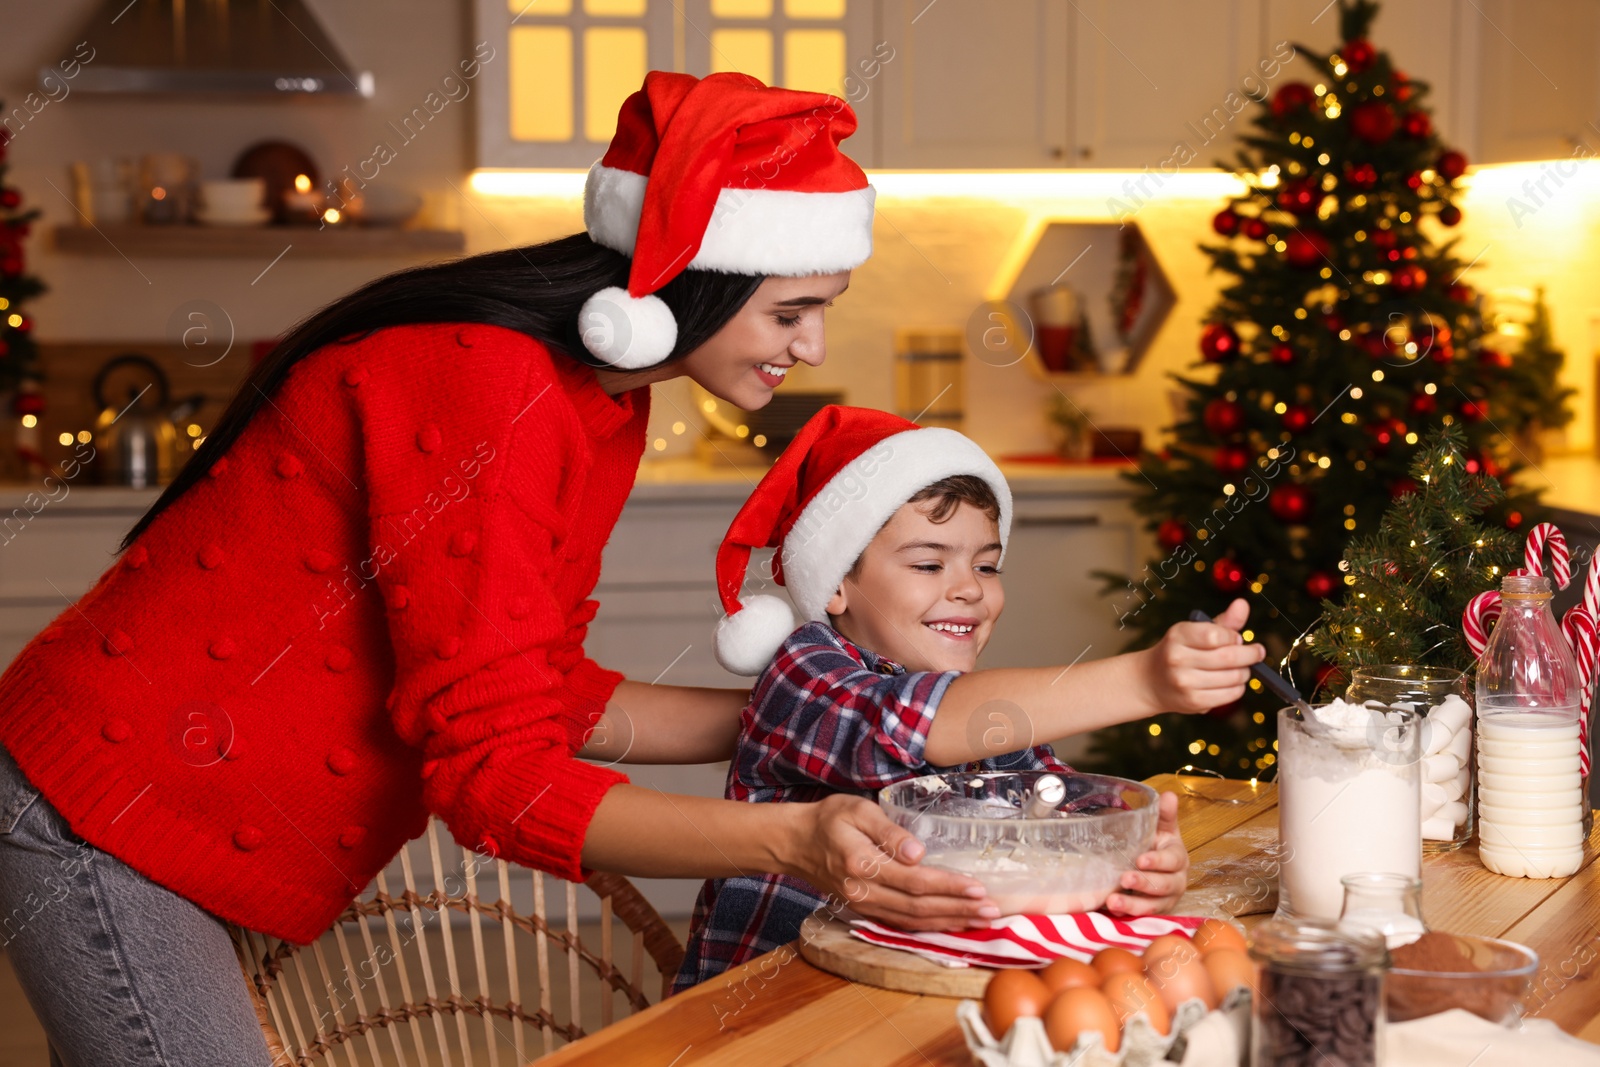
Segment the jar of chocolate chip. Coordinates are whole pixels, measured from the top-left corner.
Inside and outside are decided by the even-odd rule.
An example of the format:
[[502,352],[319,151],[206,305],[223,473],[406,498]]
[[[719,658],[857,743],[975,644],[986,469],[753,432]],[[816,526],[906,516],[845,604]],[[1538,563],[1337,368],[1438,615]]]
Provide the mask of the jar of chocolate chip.
[[1250,954],[1260,967],[1259,994],[1253,1000],[1251,1067],[1376,1067],[1383,1062],[1381,1048],[1384,1022],[1383,979],[1390,962],[1383,935],[1369,928],[1316,919],[1273,919],[1253,929]]

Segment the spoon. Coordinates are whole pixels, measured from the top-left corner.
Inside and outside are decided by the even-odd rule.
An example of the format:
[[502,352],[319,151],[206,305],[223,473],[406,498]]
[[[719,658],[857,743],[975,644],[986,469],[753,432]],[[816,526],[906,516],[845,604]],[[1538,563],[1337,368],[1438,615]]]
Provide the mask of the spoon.
[[[1310,705],[1296,688],[1263,661],[1250,666],[1250,671],[1266,685],[1276,695],[1297,707],[1308,721],[1316,723],[1316,717]],[[1196,622],[1214,622],[1212,618],[1203,611],[1197,609],[1190,612],[1189,619]]]

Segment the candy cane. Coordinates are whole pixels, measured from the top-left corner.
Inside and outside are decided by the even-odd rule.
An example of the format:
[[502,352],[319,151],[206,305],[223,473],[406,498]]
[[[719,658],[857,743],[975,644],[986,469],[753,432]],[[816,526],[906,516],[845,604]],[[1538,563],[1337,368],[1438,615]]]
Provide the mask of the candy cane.
[[1600,551],[1596,551],[1591,557],[1585,580],[1583,606],[1588,613],[1600,622]]
[[1480,658],[1488,642],[1488,624],[1498,619],[1501,612],[1501,596],[1498,590],[1488,590],[1477,595],[1470,600],[1463,614],[1462,621],[1463,632],[1474,659]]
[[1558,589],[1565,589],[1571,580],[1571,561],[1566,539],[1558,527],[1551,523],[1540,523],[1529,532],[1525,548],[1525,572],[1536,576],[1543,575],[1543,557],[1545,547],[1548,543],[1550,551],[1551,576]]
[[1587,775],[1590,769],[1589,738],[1591,693],[1595,674],[1597,650],[1600,650],[1600,630],[1595,617],[1585,607],[1577,606],[1568,611],[1562,621],[1563,632],[1572,647],[1578,668],[1580,691],[1580,760],[1582,773]]

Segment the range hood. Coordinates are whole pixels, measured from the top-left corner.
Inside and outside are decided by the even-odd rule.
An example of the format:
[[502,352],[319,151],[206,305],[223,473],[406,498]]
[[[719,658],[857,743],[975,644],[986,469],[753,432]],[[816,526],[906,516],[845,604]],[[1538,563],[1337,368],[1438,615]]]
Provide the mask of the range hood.
[[[93,60],[83,63],[73,85],[74,91],[113,94],[247,94],[251,95],[372,97],[374,86],[372,74],[355,70],[303,0],[105,0],[76,37],[93,49]],[[53,67],[40,70],[41,88],[48,88],[60,79]]]

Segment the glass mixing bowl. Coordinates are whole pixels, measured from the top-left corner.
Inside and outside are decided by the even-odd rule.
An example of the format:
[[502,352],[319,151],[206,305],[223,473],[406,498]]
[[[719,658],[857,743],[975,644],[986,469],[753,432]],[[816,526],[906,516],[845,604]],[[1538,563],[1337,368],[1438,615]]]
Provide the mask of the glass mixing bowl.
[[1076,773],[1058,773],[1066,787],[1065,799],[1057,810],[1043,818],[1026,818],[1022,810],[1036,783],[1050,771],[950,773],[923,776],[884,787],[879,794],[880,806],[891,819],[917,837],[927,847],[923,863],[964,873],[981,881],[1002,914],[1063,914],[1098,909],[1118,885],[1121,876],[1153,842],[1158,816],[1158,793],[1144,784],[1116,777]]

